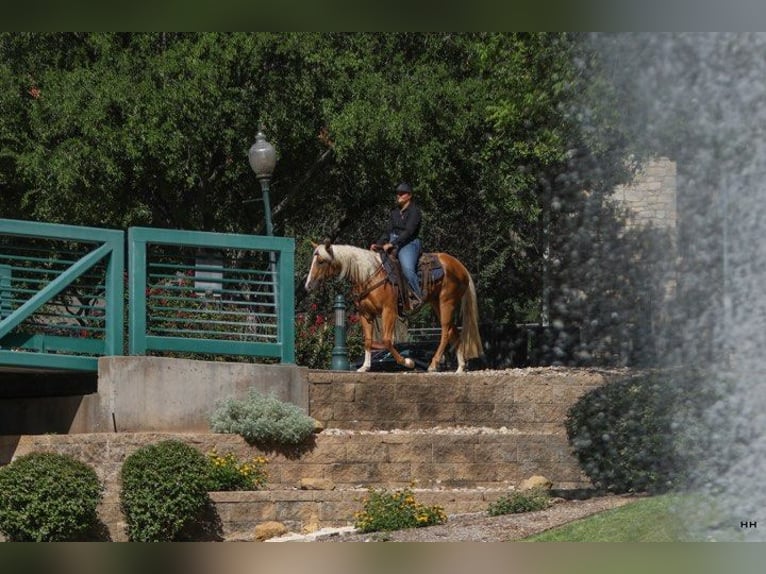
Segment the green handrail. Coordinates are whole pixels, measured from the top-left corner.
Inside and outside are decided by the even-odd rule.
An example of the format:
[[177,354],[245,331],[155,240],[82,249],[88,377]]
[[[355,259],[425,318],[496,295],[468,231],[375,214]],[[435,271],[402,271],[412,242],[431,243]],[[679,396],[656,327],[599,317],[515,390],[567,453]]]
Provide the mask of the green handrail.
[[131,355],[158,354],[215,360],[221,355],[278,359],[284,363],[295,363],[294,293],[294,239],[290,238],[132,227],[129,231],[129,351]]
[[[222,356],[276,360],[287,363],[295,362],[294,240],[290,238],[142,228],[128,229],[128,253],[129,271],[125,282],[125,233],[117,230],[0,219],[0,366],[67,369],[95,371],[99,356],[152,354],[217,360]],[[124,315],[126,286],[128,315]],[[124,347],[125,331],[128,335],[128,349]]]
[[86,227],[0,219],[0,364],[27,367],[96,371],[99,356],[121,354],[123,350],[122,316],[123,312],[124,234],[120,231]]

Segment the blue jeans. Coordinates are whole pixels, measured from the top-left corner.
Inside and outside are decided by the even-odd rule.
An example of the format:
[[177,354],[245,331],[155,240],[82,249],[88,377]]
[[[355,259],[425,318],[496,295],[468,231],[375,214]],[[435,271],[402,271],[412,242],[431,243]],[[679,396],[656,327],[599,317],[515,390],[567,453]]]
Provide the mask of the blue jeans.
[[398,258],[401,265],[402,271],[408,284],[411,289],[422,300],[422,296],[417,274],[417,265],[421,250],[421,243],[420,239],[415,239],[398,249]]

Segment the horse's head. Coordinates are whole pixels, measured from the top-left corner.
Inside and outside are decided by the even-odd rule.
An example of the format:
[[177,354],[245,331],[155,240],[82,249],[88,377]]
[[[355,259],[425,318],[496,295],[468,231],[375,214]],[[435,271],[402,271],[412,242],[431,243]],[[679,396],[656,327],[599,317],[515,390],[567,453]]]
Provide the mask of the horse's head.
[[330,241],[328,240],[323,244],[311,243],[314,248],[311,265],[305,284],[305,289],[309,291],[316,287],[319,283],[338,274],[340,266],[335,257]]

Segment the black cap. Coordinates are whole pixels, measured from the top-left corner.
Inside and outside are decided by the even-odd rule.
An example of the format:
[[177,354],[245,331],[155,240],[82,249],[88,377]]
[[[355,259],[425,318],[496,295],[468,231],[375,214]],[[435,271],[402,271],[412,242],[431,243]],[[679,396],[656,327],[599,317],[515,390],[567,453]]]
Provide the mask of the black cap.
[[399,194],[406,194],[404,193],[412,194],[412,190],[411,186],[407,183],[401,183],[397,186],[396,191],[396,193]]

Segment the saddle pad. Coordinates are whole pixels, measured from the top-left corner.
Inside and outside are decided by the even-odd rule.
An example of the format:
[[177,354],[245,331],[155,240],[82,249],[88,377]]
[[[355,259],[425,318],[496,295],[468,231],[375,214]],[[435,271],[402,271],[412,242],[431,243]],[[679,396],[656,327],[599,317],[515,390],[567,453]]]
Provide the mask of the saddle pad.
[[421,284],[423,277],[430,277],[430,282],[435,282],[443,278],[444,274],[444,270],[437,256],[433,253],[423,253],[419,260],[418,271],[421,278]]

